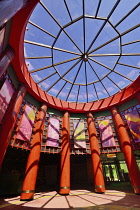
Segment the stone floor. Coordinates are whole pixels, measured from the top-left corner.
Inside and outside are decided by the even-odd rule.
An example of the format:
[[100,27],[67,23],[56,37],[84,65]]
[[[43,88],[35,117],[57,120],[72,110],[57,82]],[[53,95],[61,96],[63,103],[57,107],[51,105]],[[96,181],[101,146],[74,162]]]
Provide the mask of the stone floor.
[[35,193],[34,200],[27,202],[20,201],[20,197],[19,196],[10,198],[1,198],[0,201],[0,209],[11,210],[30,210],[35,209],[37,210],[41,208],[46,209],[54,210],[67,209],[75,209],[79,210],[83,209],[94,210],[135,210],[140,210],[140,195],[135,195],[134,193],[128,192],[124,192],[116,190],[106,190],[106,194],[98,194],[94,193],[89,190],[84,190],[80,189],[82,190],[71,190],[70,194],[66,196],[62,196],[57,193],[56,191]]

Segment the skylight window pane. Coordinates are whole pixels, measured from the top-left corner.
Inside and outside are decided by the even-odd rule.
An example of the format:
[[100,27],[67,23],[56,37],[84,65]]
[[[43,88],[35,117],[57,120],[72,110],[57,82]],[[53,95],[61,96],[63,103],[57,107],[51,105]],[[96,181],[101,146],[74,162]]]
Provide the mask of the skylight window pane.
[[66,100],[67,97],[72,85],[70,83],[66,83],[66,84],[58,96],[60,99],[65,100]]
[[65,81],[64,80],[60,80],[57,84],[52,87],[54,88],[51,88],[48,92],[50,95],[57,96],[57,95],[65,83]]
[[140,56],[122,56],[119,61],[121,63],[127,64],[128,65],[135,66],[140,68]]
[[140,6],[136,9],[126,18],[117,26],[117,30],[121,33],[125,32],[126,31],[131,28],[140,23]]
[[78,90],[79,86],[77,85],[73,85],[72,89],[68,98],[68,101],[71,102],[75,102],[77,99]]
[[95,57],[96,56],[90,58],[92,58],[93,59],[101,64],[102,64],[108,67],[109,68],[113,69],[114,65],[115,67],[116,61],[117,61],[119,56],[105,56],[101,57],[103,56],[99,57],[101,56],[97,57],[99,56]]
[[131,32],[128,33],[123,36],[122,37],[122,41],[123,45],[125,43],[131,42],[136,40],[140,40],[140,27],[136,28],[136,29],[131,31]]
[[41,88],[45,91],[47,91],[59,78],[60,77],[56,74],[52,76],[44,81],[40,83]]
[[35,57],[48,55],[46,56],[52,56],[51,51],[49,48],[46,48],[38,46],[32,44],[24,43],[24,56],[27,57]]
[[85,70],[85,63],[83,63],[81,67],[75,82],[75,84],[86,84],[86,80],[85,77],[86,79]]
[[38,41],[43,44],[48,45],[49,45],[53,44],[54,40],[54,38],[41,30],[34,26],[29,23],[28,23],[27,27],[28,31],[27,29],[25,35],[25,40],[29,40],[34,42],[38,42]]
[[30,22],[31,21],[40,26],[41,27],[54,35],[57,35],[60,29],[60,28],[50,16],[46,11],[41,5],[42,4],[38,4],[35,8],[33,13],[32,14],[30,18]]
[[110,95],[112,95],[119,91],[120,90],[112,81],[107,78],[104,78],[102,81],[102,82],[106,88]]
[[82,6],[82,0],[74,1],[70,0],[66,0],[67,4],[71,14],[73,20],[82,15],[83,11]]
[[78,97],[78,102],[87,102],[87,97],[86,86],[80,86],[80,89]]
[[56,72],[54,68],[52,66],[51,68],[42,70],[37,72],[31,73],[32,76],[36,83],[40,82],[41,80],[55,73]]
[[79,64],[75,66],[72,70],[65,75],[64,78],[68,80],[73,83],[76,79],[76,75],[78,74],[78,70],[81,64],[81,61]]
[[99,17],[107,17],[109,14],[114,5],[115,5],[116,1],[117,0],[102,0],[101,3],[100,8],[98,14]]
[[139,73],[140,70],[135,68],[133,68],[126,66],[121,65],[117,65],[115,69],[115,71],[116,71],[131,79],[132,80],[134,80],[138,77]]
[[87,87],[88,93],[88,102],[98,100],[95,90],[93,84],[92,85],[88,85]]
[[53,15],[58,21],[62,26],[69,22],[70,20],[66,7],[63,0],[46,0],[48,1],[44,0],[41,0]]
[[131,82],[125,78],[121,76],[120,75],[115,73],[116,72],[113,72],[109,74],[109,77],[122,89],[130,84]]
[[125,53],[140,53],[140,42],[136,42],[138,43],[135,43],[123,46],[122,48],[122,52]]
[[98,77],[96,75],[94,71],[89,64],[90,63],[86,63],[86,67],[87,79],[87,83],[89,84],[90,83],[94,83],[92,82],[98,81]]
[[85,3],[85,14],[88,15],[95,16],[99,1],[100,0],[93,0],[95,1],[91,0],[86,0]]
[[96,85],[95,86],[97,93],[99,99],[105,98],[109,96],[106,91],[103,85],[101,84],[103,83],[98,82],[94,84]]
[[48,66],[50,66],[52,63],[52,59],[50,58],[44,58],[43,60],[37,59],[26,59],[26,64],[30,64],[28,65],[27,66],[29,71],[30,71],[41,68]]
[[54,57],[53,62],[56,63],[63,62],[64,60],[64,62],[71,59],[74,59],[80,56],[78,55],[76,55],[65,52],[59,51],[57,50],[53,50],[53,59]]
[[139,3],[139,0],[128,0],[130,1],[126,0],[121,0],[117,7],[110,18],[110,20],[114,25],[118,23],[125,15]]

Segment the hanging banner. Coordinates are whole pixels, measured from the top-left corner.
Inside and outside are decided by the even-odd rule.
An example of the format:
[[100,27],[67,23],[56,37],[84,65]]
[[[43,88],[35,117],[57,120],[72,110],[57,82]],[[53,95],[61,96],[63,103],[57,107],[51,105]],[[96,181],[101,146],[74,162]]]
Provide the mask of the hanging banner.
[[98,120],[100,133],[101,137],[102,145],[104,147],[111,147],[115,146],[115,142],[111,126],[108,119],[100,121],[99,122]]
[[73,123],[74,127],[74,148],[86,148],[85,133],[85,131],[84,122],[78,122],[80,121],[76,122]]
[[60,125],[59,120],[54,118],[50,118],[49,121],[48,132],[47,137],[47,141],[46,145],[48,146],[57,147],[59,146],[59,129]]
[[140,142],[140,119],[139,114],[137,110],[134,110],[130,112],[126,114],[125,113],[125,117],[131,133],[135,142]]
[[23,140],[26,141],[30,141],[31,136],[32,132],[32,130],[35,118],[35,110],[33,110],[30,106],[26,105],[23,115],[20,126],[19,127],[18,133],[17,135],[17,139]]
[[13,87],[8,80],[9,79],[6,79],[0,91],[0,122],[1,122],[6,111],[10,101],[14,92],[14,88]]

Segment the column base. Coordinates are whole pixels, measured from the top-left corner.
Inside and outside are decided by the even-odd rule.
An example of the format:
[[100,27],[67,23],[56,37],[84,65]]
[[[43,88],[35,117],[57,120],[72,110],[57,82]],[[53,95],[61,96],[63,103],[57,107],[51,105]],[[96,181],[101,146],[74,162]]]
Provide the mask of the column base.
[[70,191],[70,187],[60,187],[59,194],[62,195],[69,195]]
[[95,185],[95,193],[97,193],[101,194],[105,193],[105,186],[103,185]]
[[20,201],[30,201],[34,199],[34,190],[25,190],[23,191],[22,192],[20,197]]

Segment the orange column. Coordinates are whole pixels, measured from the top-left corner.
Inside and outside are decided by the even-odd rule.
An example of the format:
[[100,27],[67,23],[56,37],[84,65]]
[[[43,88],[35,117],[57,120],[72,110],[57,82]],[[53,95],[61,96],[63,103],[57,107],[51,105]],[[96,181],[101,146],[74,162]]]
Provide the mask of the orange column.
[[94,182],[95,188],[95,192],[100,193],[104,193],[105,191],[105,186],[103,174],[102,169],[100,158],[100,155],[98,141],[96,133],[96,130],[94,122],[93,115],[91,113],[87,113],[87,120],[89,136],[90,146],[91,152],[92,164],[93,170]]
[[24,201],[27,200],[32,200],[35,192],[35,188],[37,176],[39,160],[40,158],[41,144],[43,132],[46,115],[47,108],[46,104],[43,104],[37,115],[37,117],[34,130],[34,134],[32,140],[30,153],[28,159],[26,168],[25,177],[23,182],[22,191],[21,195],[20,200]]
[[60,174],[60,189],[59,193],[63,195],[69,194],[70,190],[70,128],[69,113],[67,112],[65,112],[63,117],[62,132],[62,144],[61,157]]
[[25,86],[21,86],[18,88],[20,89],[15,92],[13,97],[10,103],[10,105],[7,112],[6,113],[3,120],[2,126],[0,128],[0,166],[1,166],[7,149],[10,139],[12,131],[14,127],[17,117],[18,114],[24,97],[26,92],[26,88]]
[[13,59],[15,55],[14,50],[10,47],[9,46],[3,54],[2,52],[2,55],[0,57],[0,79],[5,72],[8,66],[11,62]]
[[119,138],[121,146],[125,159],[128,169],[130,177],[131,183],[134,189],[134,191],[136,194],[140,194],[140,172],[137,165],[136,160],[134,155],[132,146],[127,132],[123,121],[116,107],[114,106],[110,108],[112,109],[111,110],[115,125],[116,129],[118,133]]

